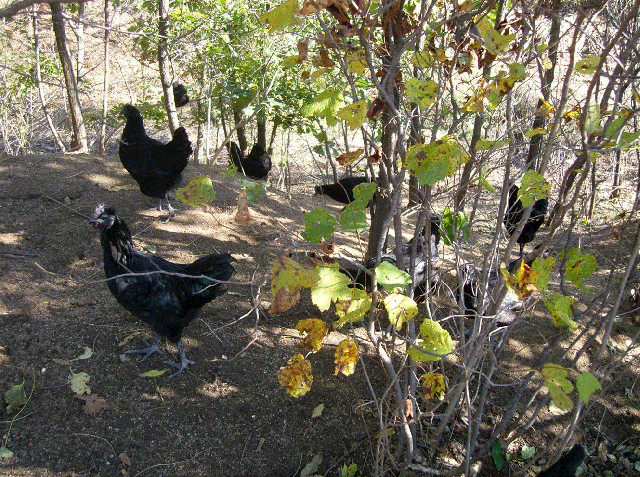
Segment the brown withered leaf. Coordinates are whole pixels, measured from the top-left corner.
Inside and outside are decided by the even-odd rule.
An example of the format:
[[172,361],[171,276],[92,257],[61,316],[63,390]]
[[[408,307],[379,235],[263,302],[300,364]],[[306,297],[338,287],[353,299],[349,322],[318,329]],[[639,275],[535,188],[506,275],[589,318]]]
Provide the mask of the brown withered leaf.
[[615,239],[619,241],[621,239],[621,235],[620,230],[618,227],[613,227],[612,232],[615,238]]
[[415,422],[414,420],[413,405],[411,399],[407,398],[405,401],[404,408],[404,413],[408,424],[411,424]]
[[379,98],[375,98],[371,104],[368,110],[366,115],[371,121],[375,121],[378,114],[385,110],[385,105],[383,101]]
[[380,161],[381,157],[380,150],[379,148],[375,150],[375,152],[368,157],[368,161],[374,164],[376,164]]
[[326,241],[322,241],[321,244],[321,248],[324,253],[328,255],[332,255],[338,252],[339,251],[339,247],[333,242]]
[[351,152],[346,152],[338,156],[336,160],[340,165],[345,167],[350,165],[357,160],[364,151],[364,149],[360,148]]
[[243,226],[249,225],[252,219],[251,218],[249,211],[247,198],[245,190],[242,190],[238,196],[237,203],[237,210],[234,219],[236,222]]
[[274,300],[269,310],[269,313],[277,313],[286,311],[292,308],[296,305],[300,298],[300,288],[298,288],[292,293],[290,293],[287,287],[281,287],[276,293]]
[[402,7],[402,3],[400,2],[394,2],[389,10],[385,16],[382,22],[383,27],[386,29],[389,22],[398,12]]
[[131,465],[131,461],[127,454],[125,454],[124,452],[119,454],[119,458],[124,465],[129,466]]
[[317,13],[327,8],[327,7],[331,2],[331,0],[305,0],[301,9],[300,12],[301,15],[306,15],[310,14]]
[[103,398],[95,394],[90,394],[88,395],[75,395],[75,397],[84,401],[83,410],[87,415],[92,415],[103,411],[108,408],[108,405],[105,398]]
[[352,27],[348,13],[338,2],[333,2],[327,7],[327,11],[337,20],[340,25]]
[[297,45],[298,52],[299,56],[299,62],[306,61],[308,58],[308,42],[306,41],[299,41]]
[[318,55],[314,58],[312,62],[313,66],[318,67],[329,67],[327,68],[334,67],[335,63],[329,56],[328,52],[325,48],[321,48]]

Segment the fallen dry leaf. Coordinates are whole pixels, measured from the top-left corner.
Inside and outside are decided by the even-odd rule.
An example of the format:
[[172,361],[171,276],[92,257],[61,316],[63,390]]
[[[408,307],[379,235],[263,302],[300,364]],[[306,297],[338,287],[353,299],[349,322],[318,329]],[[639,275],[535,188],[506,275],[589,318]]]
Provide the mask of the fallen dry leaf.
[[92,415],[103,411],[108,408],[108,405],[105,398],[103,398],[95,394],[90,394],[88,395],[76,395],[75,397],[84,401],[83,411],[88,415]]
[[124,453],[120,453],[119,457],[122,462],[126,465],[129,466],[131,465],[131,461],[129,457],[123,452]]

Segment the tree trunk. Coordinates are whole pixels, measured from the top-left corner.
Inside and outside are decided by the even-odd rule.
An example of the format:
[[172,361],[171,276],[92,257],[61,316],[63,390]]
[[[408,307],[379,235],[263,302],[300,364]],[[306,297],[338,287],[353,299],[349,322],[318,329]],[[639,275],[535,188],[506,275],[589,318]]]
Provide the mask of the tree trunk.
[[69,51],[63,16],[63,6],[59,3],[51,3],[50,7],[52,14],[52,24],[56,40],[56,44],[63,72],[71,120],[72,132],[70,145],[72,151],[85,153],[88,152],[87,136],[78,92],[77,83],[72,62]]
[[179,121],[175,105],[172,88],[173,84],[172,77],[170,70],[170,63],[168,55],[169,14],[169,0],[158,0],[158,28],[159,32],[158,41],[158,52],[157,50],[160,78],[164,95],[164,102],[172,135],[179,126]]
[[109,13],[109,6],[110,0],[104,0],[104,22],[105,26],[104,37],[104,63],[103,86],[103,98],[101,122],[99,136],[98,155],[102,156],[105,155],[106,118],[108,110],[108,98],[109,76],[110,71],[109,66],[109,50],[110,28],[111,23]]
[[78,15],[76,25],[74,32],[76,37],[77,43],[76,74],[77,81],[82,81],[82,72],[84,64],[85,48],[84,22],[85,10],[85,2],[80,2],[78,5]]
[[236,127],[236,131],[238,139],[238,144],[240,148],[243,152],[246,152],[248,144],[246,137],[245,129],[244,125],[238,127],[242,120],[242,112],[234,107],[233,111],[234,121]]
[[267,150],[266,129],[266,119],[264,120],[257,120],[257,143],[262,149]]
[[44,115],[53,137],[59,150],[64,153],[66,150],[65,146],[58,133],[53,123],[46,104],[46,101],[42,87],[39,48],[39,36],[37,26],[37,21],[36,6],[32,7],[33,18],[32,22],[34,34],[34,44],[36,67],[36,80],[38,87],[38,91]]
[[615,159],[614,172],[612,184],[612,191],[610,195],[611,199],[619,197],[620,193],[620,188],[619,190],[621,184],[620,179],[621,152],[618,148],[615,153]]

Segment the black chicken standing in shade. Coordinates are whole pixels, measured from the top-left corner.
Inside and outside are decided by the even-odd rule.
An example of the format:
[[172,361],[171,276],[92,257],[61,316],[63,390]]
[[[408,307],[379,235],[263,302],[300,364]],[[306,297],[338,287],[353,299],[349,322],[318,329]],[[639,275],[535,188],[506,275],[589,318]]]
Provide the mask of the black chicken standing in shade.
[[339,180],[338,182],[330,184],[324,184],[315,186],[315,195],[325,195],[338,202],[346,204],[349,204],[354,201],[353,190],[357,185],[370,182],[366,177],[360,176],[351,176]]
[[[544,197],[535,201],[529,218],[524,225],[521,233],[517,240],[520,247],[520,257],[523,256],[524,245],[530,242],[534,239],[537,232],[544,222],[548,209],[548,198]],[[511,236],[515,231],[522,218],[525,209],[521,201],[518,197],[519,187],[513,183],[509,188],[508,207],[503,219],[503,222],[507,230],[508,235]]]
[[547,469],[537,474],[536,477],[575,477],[576,471],[588,454],[584,446],[580,444],[575,444],[568,452],[561,456],[557,462]]
[[[116,300],[127,310],[150,326],[158,336],[150,346],[145,340],[146,348],[128,351],[128,353],[143,353],[142,361],[155,352],[160,352],[158,345],[163,336],[177,345],[181,362],[177,363],[169,361],[164,362],[178,368],[173,376],[181,373],[192,361],[188,360],[183,352],[182,337],[183,329],[193,320],[204,305],[227,291],[218,281],[228,281],[234,272],[231,255],[227,253],[207,255],[190,264],[176,264],[150,254],[145,254],[134,249],[129,228],[117,215],[115,210],[100,203],[92,213],[89,223],[97,230],[101,231],[101,243],[104,254],[104,266],[109,288]],[[132,276],[126,274],[145,274]]]
[[239,146],[233,142],[229,142],[229,154],[233,164],[247,177],[260,180],[266,180],[272,166],[270,155],[258,144],[254,144],[249,154],[245,156]]
[[168,202],[167,192],[176,188],[182,182],[182,172],[187,166],[189,157],[192,153],[191,143],[184,128],[180,127],[174,132],[173,139],[166,144],[148,136],[145,131],[142,116],[138,109],[128,103],[123,107],[122,114],[126,117],[126,122],[120,142],[119,155],[122,164],[139,185],[142,193],[149,197],[158,199],[158,210],[162,210],[162,201],[165,202],[169,215],[166,222],[176,213]]

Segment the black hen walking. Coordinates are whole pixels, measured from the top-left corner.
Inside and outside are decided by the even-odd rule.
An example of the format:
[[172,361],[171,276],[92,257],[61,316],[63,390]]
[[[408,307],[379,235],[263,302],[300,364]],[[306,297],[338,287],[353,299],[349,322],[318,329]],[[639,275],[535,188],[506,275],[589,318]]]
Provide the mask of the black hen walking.
[[538,473],[536,477],[575,477],[576,470],[582,463],[588,454],[583,445],[575,444],[566,454],[562,455],[558,461],[550,467],[542,472]]
[[158,199],[158,209],[162,210],[162,200],[166,204],[169,214],[167,221],[176,214],[167,199],[167,192],[177,187],[182,180],[182,172],[187,166],[189,157],[192,153],[191,143],[183,126],[175,130],[172,140],[166,144],[148,136],[145,131],[142,116],[138,109],[128,103],[123,108],[122,112],[126,119],[126,123],[122,135],[119,148],[119,154],[121,162],[124,167],[138,183],[143,194],[149,197]]
[[229,154],[233,164],[247,177],[260,180],[266,180],[269,173],[272,167],[271,156],[259,145],[255,143],[249,154],[245,157],[239,146],[233,142],[229,142]]
[[[192,361],[188,360],[183,352],[182,337],[183,329],[195,318],[202,307],[226,291],[222,284],[215,281],[228,281],[235,270],[230,263],[234,260],[229,254],[212,254],[201,258],[190,264],[176,264],[154,255],[142,253],[134,249],[129,228],[117,215],[115,210],[100,203],[93,212],[89,221],[93,227],[101,232],[101,243],[104,254],[104,266],[109,288],[114,297],[124,308],[149,325],[156,332],[157,338],[150,346],[145,340],[146,348],[127,352],[144,354],[141,362],[155,352],[160,352],[158,345],[163,336],[176,344],[179,352],[180,363],[164,362],[178,368],[173,376],[181,373]],[[133,276],[128,274],[143,274]]]
[[[537,200],[534,204],[529,218],[525,224],[521,233],[517,240],[520,247],[520,256],[523,256],[524,245],[530,242],[534,239],[537,232],[544,222],[548,209],[548,198],[546,197]],[[524,207],[521,201],[518,197],[519,187],[513,183],[509,188],[508,207],[503,219],[503,222],[507,230],[509,237],[513,234],[523,217]]]
[[357,185],[370,182],[366,177],[360,176],[352,176],[341,179],[337,183],[319,185],[315,186],[315,195],[325,195],[338,202],[345,204],[349,204],[354,201],[353,190]]

